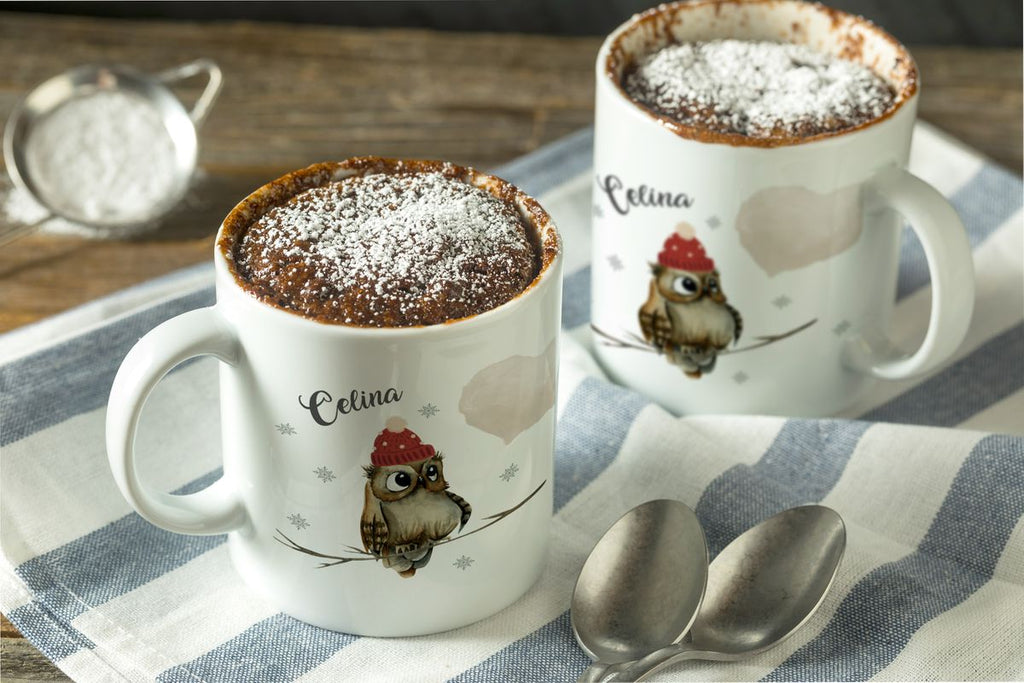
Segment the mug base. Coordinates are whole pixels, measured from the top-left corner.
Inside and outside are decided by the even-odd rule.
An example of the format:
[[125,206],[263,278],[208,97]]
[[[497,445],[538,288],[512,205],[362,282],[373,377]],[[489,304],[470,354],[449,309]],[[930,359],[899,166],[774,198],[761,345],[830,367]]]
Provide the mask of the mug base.
[[409,637],[435,634],[467,626],[495,615],[519,600],[537,583],[544,569],[547,552],[546,542],[541,550],[540,559],[528,572],[522,572],[517,576],[510,573],[501,576],[500,589],[482,591],[467,591],[466,596],[459,596],[455,590],[450,599],[459,601],[448,610],[423,608],[412,605],[401,615],[386,615],[330,608],[328,601],[308,599],[302,603],[285,601],[264,581],[265,577],[253,564],[242,548],[244,542],[237,540],[235,531],[229,535],[229,551],[234,569],[248,587],[273,606],[289,616],[318,628],[356,636],[379,637]]
[[[810,372],[784,380],[776,379],[770,382],[750,382],[735,386],[712,377],[696,380],[685,377],[682,371],[666,364],[659,357],[652,366],[650,360],[624,357],[630,351],[608,350],[595,343],[595,356],[600,367],[611,381],[641,393],[674,415],[753,415],[802,418],[817,418],[834,417],[853,406],[876,384],[876,380],[864,374],[839,368],[827,374]],[[639,377],[650,381],[638,381]]]

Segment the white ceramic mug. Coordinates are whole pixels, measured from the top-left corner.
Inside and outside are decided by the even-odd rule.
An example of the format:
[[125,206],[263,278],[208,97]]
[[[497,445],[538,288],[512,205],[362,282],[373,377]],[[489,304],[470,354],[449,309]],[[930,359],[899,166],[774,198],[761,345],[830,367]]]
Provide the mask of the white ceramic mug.
[[[465,181],[512,198],[543,244],[543,266],[531,286],[508,303],[471,317],[432,326],[379,329],[320,323],[258,301],[240,286],[224,253],[236,233],[266,210],[305,189],[356,173],[347,162],[316,165],[272,182],[243,200],[222,223],[215,252],[216,305],[182,314],[146,334],[129,353],[115,379],[108,408],[107,441],[110,464],[121,491],[141,516],[164,529],[187,534],[227,533],[234,566],[247,583],[287,613],[309,623],[354,634],[396,636],[437,632],[474,622],[512,603],[533,584],[543,567],[552,508],[552,465],[560,294],[561,248],[556,228],[538,204],[502,180],[462,168]],[[184,359],[207,354],[219,358],[224,476],[202,492],[171,496],[138,477],[133,449],[136,427],[146,397],[164,374]],[[376,170],[410,169],[410,162],[377,159]]]
[[[912,56],[895,39],[868,21],[814,4],[788,0],[755,0],[751,2],[701,1],[663,5],[630,19],[607,38],[597,58],[592,297],[592,321],[599,360],[614,380],[639,389],[677,413],[761,413],[791,415],[832,415],[857,400],[878,379],[900,379],[929,371],[952,354],[966,334],[973,306],[973,270],[969,244],[956,212],[936,190],[906,171],[917,101],[918,75]],[[898,104],[884,116],[843,132],[765,142],[736,135],[716,134],[663,119],[631,100],[620,85],[624,68],[666,44],[725,38],[795,42],[865,63],[888,81],[898,95]],[[897,349],[885,339],[894,306],[902,215],[908,220],[924,247],[933,283],[931,317],[921,346],[911,354]],[[671,300],[660,293],[672,290],[672,276],[691,288]],[[660,326],[660,332],[644,335],[642,316]]]

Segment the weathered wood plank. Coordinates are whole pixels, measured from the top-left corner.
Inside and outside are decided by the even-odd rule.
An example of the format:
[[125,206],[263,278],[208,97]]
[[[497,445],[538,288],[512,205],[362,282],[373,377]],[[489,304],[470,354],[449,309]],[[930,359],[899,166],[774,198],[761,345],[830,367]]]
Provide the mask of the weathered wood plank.
[[63,673],[26,641],[5,617],[0,616],[0,679],[5,683],[20,683],[24,681],[70,681]]

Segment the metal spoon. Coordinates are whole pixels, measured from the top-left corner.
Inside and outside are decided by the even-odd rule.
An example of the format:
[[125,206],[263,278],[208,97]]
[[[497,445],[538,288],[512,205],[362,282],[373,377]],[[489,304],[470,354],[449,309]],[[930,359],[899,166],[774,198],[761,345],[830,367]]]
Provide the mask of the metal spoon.
[[706,595],[690,631],[688,641],[661,648],[635,662],[627,662],[608,668],[601,680],[637,681],[677,661],[696,659],[727,661],[746,658],[775,646],[804,624],[819,606],[833,581],[845,548],[845,527],[839,514],[825,506],[809,505],[784,511],[755,526],[730,543],[711,563]]
[[573,631],[581,647],[596,662],[585,671],[579,680],[598,680],[609,664],[633,661],[655,650],[680,640],[690,627],[700,605],[707,584],[708,568],[707,548],[702,529],[694,512],[683,503],[673,500],[653,500],[635,507],[618,520],[599,540],[580,572],[571,602],[571,619]]

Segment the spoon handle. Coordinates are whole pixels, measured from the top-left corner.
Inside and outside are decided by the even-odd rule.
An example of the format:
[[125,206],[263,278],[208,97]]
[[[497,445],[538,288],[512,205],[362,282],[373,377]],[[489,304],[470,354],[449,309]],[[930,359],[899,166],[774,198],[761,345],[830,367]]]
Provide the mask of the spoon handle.
[[693,649],[686,643],[670,645],[655,651],[640,659],[610,666],[606,668],[601,681],[639,681],[661,669],[675,662],[693,659],[702,659],[707,658],[707,653]]
[[609,669],[609,665],[595,661],[577,678],[577,683],[597,683],[603,679]]

